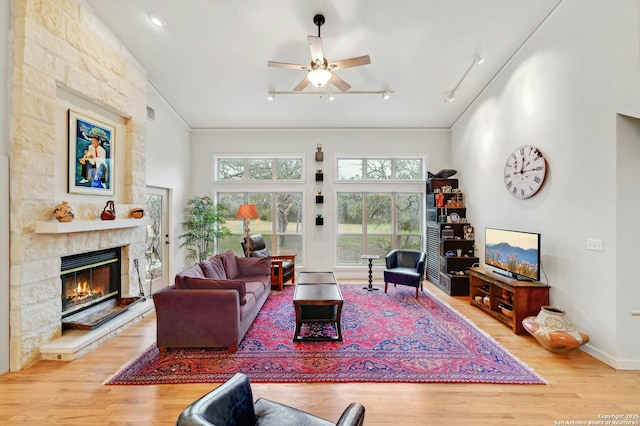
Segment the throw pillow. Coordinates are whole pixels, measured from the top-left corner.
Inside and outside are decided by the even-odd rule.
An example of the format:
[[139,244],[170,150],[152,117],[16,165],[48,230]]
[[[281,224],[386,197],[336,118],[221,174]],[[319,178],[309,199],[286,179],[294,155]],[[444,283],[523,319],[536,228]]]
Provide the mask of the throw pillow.
[[206,260],[201,262],[200,261],[199,266],[200,266],[205,277],[206,278],[210,278],[218,279],[222,278],[218,276],[212,266],[210,261]]
[[226,279],[228,278],[225,271],[223,264],[222,258],[218,255],[215,256],[209,259],[214,269],[222,279]]
[[215,256],[206,261],[200,262],[200,266],[204,275],[206,278],[223,279],[227,278],[222,262],[220,258]]
[[205,278],[184,277],[183,281],[185,288],[192,289],[208,290],[225,289],[231,289],[236,290],[239,294],[240,304],[242,305],[246,304],[246,287],[244,281],[236,280],[220,280]]
[[237,276],[239,272],[236,261],[236,257],[232,249],[226,252],[221,254],[220,256],[222,259],[227,278],[229,279],[233,279]]

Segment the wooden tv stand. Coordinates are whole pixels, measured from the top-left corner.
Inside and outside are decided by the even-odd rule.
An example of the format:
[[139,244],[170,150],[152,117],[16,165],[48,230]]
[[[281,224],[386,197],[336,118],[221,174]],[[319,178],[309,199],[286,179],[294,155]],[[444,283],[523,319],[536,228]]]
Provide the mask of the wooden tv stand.
[[[521,321],[528,316],[534,316],[538,314],[542,306],[549,305],[549,286],[537,281],[521,281],[503,276],[483,267],[472,267],[470,271],[470,304],[484,311],[510,327],[516,335],[526,333]],[[501,312],[500,305],[511,307],[514,316],[510,317]],[[482,300],[476,302],[476,296],[489,297],[489,304],[485,305]]]

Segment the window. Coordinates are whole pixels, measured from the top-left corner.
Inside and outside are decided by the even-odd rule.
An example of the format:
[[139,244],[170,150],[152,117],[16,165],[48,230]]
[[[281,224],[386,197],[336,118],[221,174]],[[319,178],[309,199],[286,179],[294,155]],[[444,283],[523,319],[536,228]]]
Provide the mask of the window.
[[268,251],[273,254],[296,254],[296,263],[303,263],[302,242],[303,229],[302,218],[302,192],[299,190],[303,175],[303,156],[284,156],[276,157],[252,156],[245,158],[219,156],[215,158],[216,170],[215,179],[228,188],[220,190],[218,186],[217,201],[229,207],[225,225],[232,230],[233,236],[220,241],[218,249],[221,253],[231,249],[239,256],[243,256],[241,244],[244,234],[244,225],[242,220],[235,217],[238,207],[243,204],[255,204],[261,217],[250,221],[250,230],[252,234],[263,234]]
[[423,193],[424,177],[423,158],[338,158],[336,215],[338,224],[337,249],[337,265],[362,265],[361,254],[372,254],[381,256],[375,263],[384,265],[384,256],[394,248],[422,249]]
[[235,217],[237,210],[241,204],[255,204],[261,218],[251,220],[250,225],[251,234],[263,234],[268,251],[273,254],[297,254],[296,263],[302,263],[303,259],[302,246],[302,192],[253,192],[251,193],[218,193],[218,202],[226,205],[229,209],[225,225],[232,229],[232,236],[220,241],[219,251],[223,252],[231,249],[239,256],[243,256],[241,242],[244,235],[244,227],[243,220]]
[[302,157],[282,158],[217,158],[217,172],[216,179],[220,181],[299,181],[302,179]]
[[347,181],[376,181],[423,180],[423,175],[422,159],[418,158],[410,158],[338,158],[338,180]]
[[404,248],[421,250],[422,244],[422,193],[393,193],[339,192],[337,198],[338,242],[337,261],[339,265],[358,265],[362,263],[361,254],[373,254],[382,256],[376,263],[384,263],[383,257],[393,248]]

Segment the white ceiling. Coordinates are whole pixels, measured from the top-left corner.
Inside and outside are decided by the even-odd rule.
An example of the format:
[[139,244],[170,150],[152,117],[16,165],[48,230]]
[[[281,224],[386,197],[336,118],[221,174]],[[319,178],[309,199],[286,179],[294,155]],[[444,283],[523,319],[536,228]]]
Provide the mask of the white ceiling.
[[[325,0],[86,0],[148,72],[150,82],[191,128],[449,128],[561,0],[355,0],[351,1]],[[339,95],[331,102],[326,95],[277,95],[274,101],[267,101],[268,91],[290,91],[304,76],[304,71],[266,67],[269,60],[305,64],[311,60],[306,35],[318,35],[312,17],[317,13],[325,14],[326,22],[321,29],[325,55],[330,62],[362,55],[370,55],[371,65],[335,71],[352,86],[351,91],[394,91],[391,99],[383,100],[381,95]],[[473,68],[458,88],[455,102],[445,103],[446,96],[462,78],[478,53],[487,59]],[[160,14],[168,22],[165,28],[154,27],[147,18],[151,11]],[[310,84],[304,92],[314,91]]]

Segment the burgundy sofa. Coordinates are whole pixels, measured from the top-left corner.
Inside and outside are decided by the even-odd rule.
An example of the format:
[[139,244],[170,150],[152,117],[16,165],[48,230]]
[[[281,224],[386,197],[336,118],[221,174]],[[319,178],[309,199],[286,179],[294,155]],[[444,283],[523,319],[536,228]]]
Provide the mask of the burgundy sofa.
[[157,320],[157,345],[162,352],[170,348],[195,347],[199,348],[218,347],[227,348],[230,352],[234,352],[270,294],[271,284],[271,267],[269,259],[236,257],[231,250],[192,266],[176,275],[174,284],[157,292],[153,296]]

